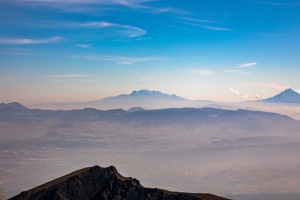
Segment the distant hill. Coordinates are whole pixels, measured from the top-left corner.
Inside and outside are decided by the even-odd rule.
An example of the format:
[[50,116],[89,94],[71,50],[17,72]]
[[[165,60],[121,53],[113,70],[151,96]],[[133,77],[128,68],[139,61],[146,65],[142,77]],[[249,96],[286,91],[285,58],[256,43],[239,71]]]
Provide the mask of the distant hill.
[[129,109],[128,108],[127,112],[135,112],[143,110],[145,110],[141,107],[133,107]]
[[269,103],[280,103],[285,104],[283,103],[294,104],[300,104],[300,94],[295,91],[291,89],[288,89],[275,96],[264,100],[262,100],[262,102]]
[[188,193],[172,192],[155,188],[155,189],[143,187],[138,180],[131,178],[127,178],[118,173],[117,169],[112,166],[107,168],[103,168],[96,166],[79,170],[67,175],[27,191],[25,191],[14,197],[10,198],[10,200],[34,200],[51,199],[62,200],[66,199],[79,200],[90,200],[95,199],[111,200],[115,199],[124,200],[227,200],[224,198],[209,194],[198,194]]
[[26,110],[27,108],[19,103],[15,102],[11,103],[7,103],[9,104],[1,103],[0,105],[0,109],[9,108],[10,106],[10,110],[12,107],[13,109],[22,110]]

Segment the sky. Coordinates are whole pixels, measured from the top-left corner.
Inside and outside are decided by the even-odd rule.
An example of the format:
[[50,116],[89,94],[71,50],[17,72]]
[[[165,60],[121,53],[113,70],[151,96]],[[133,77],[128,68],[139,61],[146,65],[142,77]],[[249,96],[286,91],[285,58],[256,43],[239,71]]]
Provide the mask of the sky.
[[0,0],[0,103],[19,102],[26,105],[38,103],[59,102],[90,101],[143,89],[160,91],[169,94],[174,94],[189,99],[193,99],[232,102],[265,98],[275,95],[288,88],[300,91],[300,4],[299,0],[171,0],[4,0]]

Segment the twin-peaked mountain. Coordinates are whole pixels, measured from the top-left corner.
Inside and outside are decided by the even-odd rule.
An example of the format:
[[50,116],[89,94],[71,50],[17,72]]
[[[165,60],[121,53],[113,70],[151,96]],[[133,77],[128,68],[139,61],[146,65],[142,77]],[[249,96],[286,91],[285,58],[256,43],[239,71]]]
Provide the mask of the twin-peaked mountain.
[[158,91],[141,90],[139,91],[133,91],[130,95],[124,94],[118,96],[105,98],[106,99],[102,99],[103,101],[107,101],[132,100],[137,100],[135,99],[142,100],[149,100],[147,99],[156,100],[174,100],[179,101],[188,100],[174,94],[170,95],[162,93]]
[[139,107],[153,109],[163,108],[182,107],[190,107],[208,105],[211,101],[194,101],[182,98],[174,94],[170,95],[157,91],[142,90],[138,91],[134,91],[129,94],[124,94],[116,96],[104,98],[104,99],[87,102],[74,102],[56,103],[36,104],[28,107],[30,108],[47,109],[55,110],[60,109],[66,110],[90,108],[105,109],[105,110],[110,109],[120,108],[125,109],[129,109],[133,107]]

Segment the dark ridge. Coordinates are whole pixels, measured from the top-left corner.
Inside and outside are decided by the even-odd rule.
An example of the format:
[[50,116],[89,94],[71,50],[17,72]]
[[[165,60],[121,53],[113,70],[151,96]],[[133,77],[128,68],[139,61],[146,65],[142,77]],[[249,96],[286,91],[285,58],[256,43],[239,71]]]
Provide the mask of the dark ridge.
[[198,194],[188,193],[172,192],[155,188],[155,189],[143,187],[138,180],[131,178],[127,178],[118,173],[117,169],[113,166],[105,168],[95,166],[93,167],[85,168],[74,172],[67,175],[44,184],[27,191],[25,191],[16,196],[9,199],[10,200],[63,200],[67,199],[72,200],[142,200],[227,200],[224,198],[209,194]]

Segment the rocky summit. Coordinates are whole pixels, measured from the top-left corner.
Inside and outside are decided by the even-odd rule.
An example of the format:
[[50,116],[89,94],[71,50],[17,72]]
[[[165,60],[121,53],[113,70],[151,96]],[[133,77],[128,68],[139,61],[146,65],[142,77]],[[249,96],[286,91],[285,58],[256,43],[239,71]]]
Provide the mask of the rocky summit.
[[67,175],[49,182],[27,191],[25,191],[14,197],[10,198],[10,200],[80,200],[227,200],[224,198],[209,194],[198,194],[174,192],[158,189],[146,188],[142,186],[138,180],[131,178],[126,178],[119,174],[116,168],[112,166],[107,168],[103,168],[95,165],[94,167],[86,168],[79,170]]

